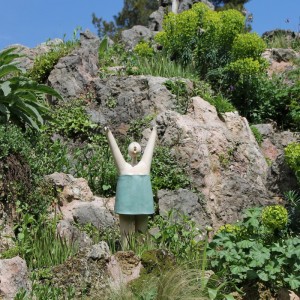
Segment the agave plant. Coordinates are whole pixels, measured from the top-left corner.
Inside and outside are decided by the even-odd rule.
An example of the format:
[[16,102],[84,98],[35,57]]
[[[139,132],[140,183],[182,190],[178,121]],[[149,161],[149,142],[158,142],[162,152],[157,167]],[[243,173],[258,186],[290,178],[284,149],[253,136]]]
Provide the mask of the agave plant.
[[47,85],[39,84],[25,76],[25,71],[19,67],[15,59],[21,57],[21,55],[14,52],[16,48],[10,48],[0,52],[0,122],[5,123],[10,121],[24,126],[27,125],[37,130],[43,124],[45,115],[47,114],[48,110],[45,104],[45,97],[47,94],[62,99],[62,97],[53,89]]

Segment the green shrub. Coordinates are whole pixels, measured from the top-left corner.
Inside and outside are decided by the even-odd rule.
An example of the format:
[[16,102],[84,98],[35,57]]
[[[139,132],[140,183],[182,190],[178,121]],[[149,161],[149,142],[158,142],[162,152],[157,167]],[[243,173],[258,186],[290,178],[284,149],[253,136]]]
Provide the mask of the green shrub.
[[44,131],[46,131],[50,134],[57,133],[63,136],[74,139],[77,138],[87,138],[93,133],[95,133],[95,129],[97,128],[97,124],[91,122],[87,113],[85,109],[85,104],[83,100],[79,99],[77,99],[70,101],[58,104],[58,106],[54,107],[51,113],[51,118],[45,126]]
[[188,217],[178,212],[174,211],[169,211],[166,216],[156,215],[150,223],[150,227],[154,227],[160,229],[154,236],[154,241],[159,248],[167,249],[171,251],[179,261],[182,260],[188,261],[196,263],[197,261],[199,264],[200,251],[203,247],[203,242],[199,242],[199,236],[201,233],[196,226],[195,222]]
[[192,57],[192,52],[195,46],[196,39],[198,26],[198,16],[196,12],[192,10],[188,10],[178,14],[169,13],[164,19],[163,23],[163,27],[164,31],[156,35],[155,39],[159,44],[163,45],[164,49],[169,56],[185,63],[190,62]]
[[137,55],[141,57],[145,57],[148,58],[153,56],[154,55],[154,51],[149,44],[150,43],[144,42],[146,41],[142,41],[136,45],[133,50]]
[[180,188],[188,188],[191,184],[189,179],[183,168],[179,166],[175,158],[171,155],[169,147],[157,146],[154,153],[153,158],[151,170],[151,178],[152,186],[154,193],[161,189],[176,190]]
[[298,180],[300,183],[300,143],[290,143],[285,149],[285,159],[287,163],[295,173]]
[[29,76],[34,80],[41,83],[44,83],[47,79],[54,67],[56,65],[60,58],[66,56],[71,53],[72,50],[76,47],[78,43],[76,42],[64,42],[57,45],[53,46],[50,51],[47,52],[36,57],[32,68],[28,73]]
[[256,75],[263,71],[264,71],[265,67],[261,65],[259,61],[254,59],[250,57],[247,58],[239,59],[235,61],[228,64],[227,69],[229,72],[233,72],[235,76],[237,76],[241,83],[247,78],[244,77]]
[[280,230],[285,228],[287,224],[288,220],[288,213],[286,209],[283,206],[279,205],[272,205],[274,206],[269,206],[264,208],[262,212],[262,224],[272,230]]
[[249,58],[253,58],[255,60],[260,60],[261,58],[261,54],[265,51],[266,47],[266,45],[262,38],[256,33],[246,33],[242,34],[238,34],[233,41],[232,47],[232,51],[231,52],[234,60]]
[[230,9],[228,10],[220,11],[219,14],[221,19],[222,25],[220,35],[220,40],[221,46],[228,50],[230,50],[234,40],[238,34],[244,32],[245,28],[245,16],[238,11],[234,9]]
[[298,233],[299,235],[300,229],[300,196],[298,192],[294,191],[288,191],[284,193],[284,199],[285,199],[287,203],[288,217],[289,221],[288,224],[288,228],[294,233]]
[[[264,226],[261,209],[255,208],[245,211],[243,220],[235,224],[233,228],[239,227],[239,230],[220,230],[214,237],[207,250],[207,256],[210,268],[227,280],[240,287],[257,282],[261,282],[266,286],[272,289],[276,293],[281,287],[297,290],[300,288],[300,271],[299,267],[300,259],[300,239],[296,236],[287,236],[277,226],[281,228],[286,220],[286,210],[283,214],[284,216],[275,226],[278,232],[270,231],[268,227]],[[268,212],[265,220],[270,220]],[[268,226],[275,224],[266,222]]]

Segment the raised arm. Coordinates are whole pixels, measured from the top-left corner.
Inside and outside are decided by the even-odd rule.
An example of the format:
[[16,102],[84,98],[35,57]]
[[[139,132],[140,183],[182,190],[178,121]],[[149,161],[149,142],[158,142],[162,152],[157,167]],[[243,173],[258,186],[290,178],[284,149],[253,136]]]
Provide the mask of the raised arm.
[[150,171],[152,158],[154,150],[155,143],[157,136],[157,126],[154,126],[149,138],[148,142],[143,155],[141,161],[145,163],[149,169],[149,173]]
[[126,163],[125,159],[124,159],[122,154],[120,150],[112,133],[108,127],[105,127],[105,131],[107,136],[110,148],[116,165],[119,172],[119,174],[124,167]]

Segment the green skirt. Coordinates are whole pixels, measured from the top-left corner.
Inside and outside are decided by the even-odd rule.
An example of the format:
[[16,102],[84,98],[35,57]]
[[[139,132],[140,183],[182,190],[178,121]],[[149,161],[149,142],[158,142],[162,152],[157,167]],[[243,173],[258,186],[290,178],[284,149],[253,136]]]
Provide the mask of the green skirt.
[[154,214],[154,209],[153,196],[151,184],[150,177],[149,175],[122,175],[118,177],[115,207],[115,213],[119,214],[132,215],[143,215]]

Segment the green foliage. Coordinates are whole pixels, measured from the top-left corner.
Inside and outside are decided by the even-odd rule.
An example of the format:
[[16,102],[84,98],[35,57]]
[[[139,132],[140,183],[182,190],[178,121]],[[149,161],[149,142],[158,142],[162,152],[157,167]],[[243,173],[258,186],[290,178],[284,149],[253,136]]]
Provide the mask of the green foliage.
[[251,125],[250,128],[259,146],[260,146],[263,140],[263,137],[259,130],[253,125]]
[[295,50],[295,51],[299,51],[300,49],[300,40],[299,36],[295,35],[295,37],[292,37],[284,31],[282,31],[278,30],[272,37],[264,37],[264,39],[266,43],[268,48],[281,48],[286,49],[291,48]]
[[231,52],[234,60],[241,59],[250,58],[254,58],[252,59],[257,60],[261,59],[261,54],[265,51],[266,47],[265,43],[260,36],[256,33],[246,33],[244,34],[238,34],[235,38],[232,45],[232,48]]
[[[125,51],[122,45],[118,44],[114,44],[105,51],[99,52],[100,70],[100,77],[104,78],[110,75],[148,75],[164,77],[169,78],[174,77],[194,79],[196,77],[196,73],[191,66],[182,67],[182,66],[174,61],[172,61],[160,53],[155,53],[155,55],[148,57],[141,57],[131,52]],[[114,66],[124,66],[115,72],[108,71],[107,68]]]
[[222,24],[219,39],[220,37],[220,43],[226,50],[230,50],[231,46],[235,44],[235,41],[234,41],[239,34],[244,31],[245,25],[245,17],[238,11],[234,9],[230,9],[228,10],[222,11],[219,13]]
[[69,41],[60,43],[56,45],[51,45],[51,49],[47,52],[40,55],[35,58],[33,67],[28,74],[30,78],[40,83],[44,83],[59,60],[61,58],[69,54],[76,48],[78,44],[78,40],[76,38],[77,30],[75,30],[74,33],[73,41]]
[[[192,52],[195,47],[198,25],[199,27],[199,19],[200,9],[197,12],[192,9],[178,14],[169,13],[164,19],[163,24],[163,31],[159,33],[155,36],[155,40],[160,44],[163,45],[164,49],[169,56],[183,62],[185,64],[191,61],[192,57]],[[203,3],[203,8],[206,7]]]
[[150,224],[151,227],[155,227],[159,229],[154,237],[154,241],[158,246],[158,248],[164,248],[169,250],[175,255],[176,259],[186,261],[190,261],[196,263],[199,259],[200,250],[203,248],[203,242],[199,242],[199,237],[201,233],[196,226],[195,222],[188,217],[175,211],[169,211],[166,216],[156,215],[153,220]]
[[145,129],[151,127],[151,122],[155,117],[156,116],[151,114],[141,119],[137,119],[133,120],[130,122],[130,126],[127,132],[127,136],[131,138],[134,141],[139,141],[141,140],[143,136],[142,134]]
[[43,125],[43,117],[49,111],[45,105],[45,95],[48,94],[61,99],[61,96],[54,90],[48,86],[39,84],[35,81],[29,79],[23,75],[23,70],[17,66],[15,59],[21,56],[13,53],[16,48],[10,48],[1,52],[0,53],[0,123],[7,123],[10,121],[22,126],[27,125],[39,131],[39,126]]
[[250,0],[211,0],[212,4],[217,8],[215,9],[229,9],[233,8],[238,10],[242,12],[243,11],[245,10],[244,5]]
[[[279,221],[276,226],[272,223],[271,227],[278,231],[271,231],[265,225],[263,220],[270,220],[268,211],[262,219],[262,209],[248,209],[244,215],[243,220],[233,226],[234,230],[219,230],[209,245],[207,253],[209,262],[214,271],[219,272],[227,279],[240,286],[255,281],[262,281],[267,286],[276,291],[281,287],[289,288],[297,291],[300,287],[299,249],[300,241],[298,237],[288,237],[279,229],[277,225],[281,228],[283,223]],[[283,222],[287,222],[286,213],[280,208],[280,215],[283,211]],[[270,222],[266,224],[270,227]]]
[[61,103],[51,111],[51,118],[44,129],[50,133],[57,133],[63,136],[75,139],[76,138],[87,138],[93,133],[95,133],[95,129],[97,128],[97,124],[95,124],[90,121],[84,106],[84,101],[80,99],[70,101]]
[[236,111],[236,109],[232,104],[230,101],[220,94],[218,94],[218,95],[206,98],[205,100],[206,100],[215,107],[218,113],[221,114],[223,113]]
[[300,228],[300,194],[294,191],[289,191],[284,193],[284,197],[287,202],[287,206],[288,214],[289,218],[288,227],[292,232],[297,233],[299,234]]
[[176,81],[171,80],[167,80],[164,84],[170,92],[176,96],[176,111],[184,115],[187,111],[188,107],[190,103],[191,96],[187,88],[186,82],[181,80],[174,80]]
[[288,220],[288,213],[287,211],[283,206],[279,205],[272,205],[274,206],[269,206],[265,207],[262,211],[262,224],[268,228],[274,231],[275,230],[281,230],[285,228],[287,224]]
[[127,65],[127,73],[137,75],[149,75],[170,78],[174,77],[179,78],[196,79],[196,73],[192,66],[184,66],[184,67],[180,64],[170,60],[170,59],[158,53],[154,56],[149,58],[138,58],[130,63],[132,64]]
[[151,170],[151,178],[152,186],[154,193],[161,189],[176,190],[180,188],[186,188],[190,187],[190,181],[183,168],[179,166],[175,158],[171,155],[169,147],[157,146],[154,153],[153,158]]
[[111,196],[115,194],[116,188],[117,176],[118,176],[114,161],[105,136],[101,135],[96,135],[92,137],[92,138],[90,143],[85,144],[81,147],[75,149],[71,152],[74,160],[76,162],[73,166],[71,171],[75,177],[81,177],[86,178],[91,189],[95,194],[105,196]]
[[285,159],[287,163],[295,173],[298,180],[300,183],[300,143],[290,143],[285,149]]
[[38,219],[26,212],[26,206],[19,206],[17,212],[20,213],[19,225],[16,225],[17,236],[16,241],[19,251],[19,255],[25,259],[28,266],[31,269],[54,266],[63,263],[67,258],[76,253],[78,247],[77,246],[75,241],[70,241],[70,243],[59,237],[56,232],[57,219],[50,220],[44,215],[40,216]]
[[42,299],[53,300],[64,299],[69,300],[76,299],[74,287],[69,286],[64,289],[55,287],[53,286],[49,283],[45,284],[46,283],[40,283],[39,278],[38,272],[33,272],[32,271],[31,276],[32,285],[30,293],[25,290],[21,289],[17,294],[14,299],[15,300],[23,300]]
[[144,41],[141,41],[134,47],[133,51],[140,57],[150,58],[151,57],[154,55],[154,51],[152,47],[148,45],[150,44]]
[[245,80],[246,81],[250,79],[254,74],[254,76],[264,71],[265,67],[261,65],[259,61],[252,58],[242,58],[244,59],[239,59],[235,61],[230,63],[227,67],[228,71],[233,73],[232,76],[236,76],[238,79],[238,83],[243,84]]

